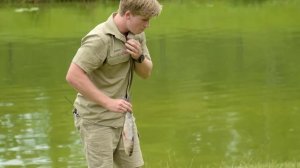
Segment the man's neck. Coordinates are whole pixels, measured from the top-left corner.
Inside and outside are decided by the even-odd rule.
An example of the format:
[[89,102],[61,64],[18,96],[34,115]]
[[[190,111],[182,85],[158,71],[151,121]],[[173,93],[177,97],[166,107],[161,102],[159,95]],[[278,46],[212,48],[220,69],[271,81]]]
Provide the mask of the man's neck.
[[126,22],[125,18],[118,13],[116,13],[113,17],[113,19],[117,27],[121,34],[122,33],[125,37],[127,36],[129,32],[127,28],[126,27]]

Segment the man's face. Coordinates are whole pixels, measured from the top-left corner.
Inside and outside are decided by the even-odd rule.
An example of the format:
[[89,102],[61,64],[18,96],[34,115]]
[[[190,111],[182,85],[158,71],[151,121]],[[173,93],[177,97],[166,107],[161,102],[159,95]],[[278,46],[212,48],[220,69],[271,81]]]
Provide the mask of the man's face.
[[131,33],[136,34],[142,33],[145,29],[149,27],[149,24],[150,18],[149,18],[142,16],[138,15],[134,15],[130,13],[127,19],[127,27],[128,29]]

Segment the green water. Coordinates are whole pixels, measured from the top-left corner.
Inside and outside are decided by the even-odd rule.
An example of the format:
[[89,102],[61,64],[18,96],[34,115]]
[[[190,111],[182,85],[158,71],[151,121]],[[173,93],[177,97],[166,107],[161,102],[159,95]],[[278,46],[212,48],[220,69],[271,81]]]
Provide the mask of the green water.
[[[154,64],[154,70],[151,78],[145,81],[135,77],[133,89],[133,103],[139,129],[146,168],[180,168],[221,167],[243,162],[256,163],[279,162],[277,163],[296,162],[300,160],[300,81],[299,77],[300,47],[300,0],[250,2],[244,1],[181,1],[177,1],[163,1],[164,11],[160,17],[152,21],[149,30],[147,30],[148,44]],[[74,128],[71,111],[72,106],[66,99],[73,101],[76,93],[65,83],[65,75],[71,60],[80,44],[80,39],[93,27],[107,18],[118,4],[107,3],[89,4],[82,3],[22,5],[16,6],[0,4],[0,167],[57,168],[86,168],[79,137]],[[16,8],[30,8],[39,7],[37,11],[16,12]]]

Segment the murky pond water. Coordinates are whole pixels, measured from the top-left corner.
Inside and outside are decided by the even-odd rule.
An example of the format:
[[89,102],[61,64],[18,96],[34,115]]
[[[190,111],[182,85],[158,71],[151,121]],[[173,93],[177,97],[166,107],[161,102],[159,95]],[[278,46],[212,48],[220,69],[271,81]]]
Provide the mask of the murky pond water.
[[[133,92],[133,105],[139,128],[146,167],[150,168],[167,167],[173,168],[188,167],[219,167],[223,164],[229,165],[239,162],[292,162],[300,160],[300,93],[299,67],[300,57],[300,1],[290,0],[285,2],[267,1],[260,3],[234,3],[230,1],[224,3],[211,1],[201,3],[197,1],[177,2],[164,1],[164,10],[161,16],[153,21],[149,30],[147,30],[148,44],[155,65],[152,77],[145,81],[135,77]],[[86,167],[78,135],[74,128],[69,100],[73,101],[75,93],[66,83],[64,78],[69,64],[79,45],[81,37],[85,35],[87,31],[110,15],[118,5],[106,2],[105,4],[42,4],[35,6],[24,6],[25,10],[36,6],[32,11],[26,10],[20,11],[20,6],[5,5],[0,8],[0,90],[0,167]]]

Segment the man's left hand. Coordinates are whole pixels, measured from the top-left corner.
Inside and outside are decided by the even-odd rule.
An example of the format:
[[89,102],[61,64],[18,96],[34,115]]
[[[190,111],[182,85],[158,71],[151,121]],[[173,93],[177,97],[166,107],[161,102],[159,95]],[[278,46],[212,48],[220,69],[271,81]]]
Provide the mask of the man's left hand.
[[142,50],[140,42],[134,39],[129,39],[125,44],[126,48],[126,52],[130,54],[133,59],[137,60],[142,54]]

